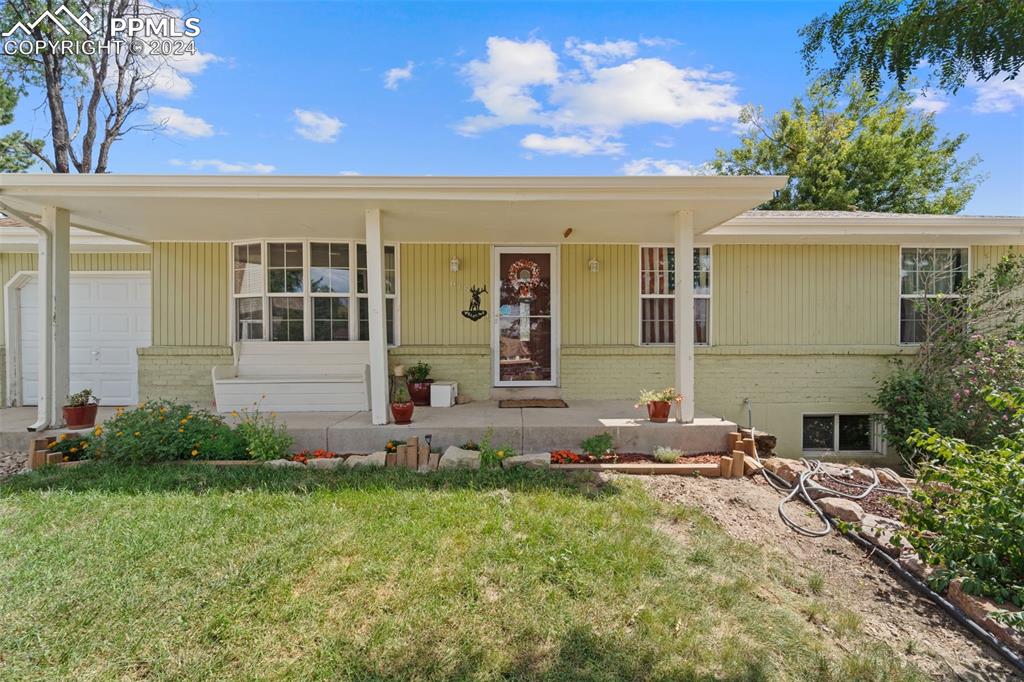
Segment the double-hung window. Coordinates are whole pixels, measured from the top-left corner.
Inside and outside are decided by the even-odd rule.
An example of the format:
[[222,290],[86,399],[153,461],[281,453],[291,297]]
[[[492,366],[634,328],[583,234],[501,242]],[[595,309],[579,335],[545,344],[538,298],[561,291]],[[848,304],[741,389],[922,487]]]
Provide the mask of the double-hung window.
[[941,297],[958,297],[958,291],[968,276],[968,248],[917,248],[901,248],[900,317],[900,344],[916,344],[924,341],[926,330],[925,313],[929,300]]
[[[654,246],[641,248],[640,274],[641,278],[640,292],[641,344],[674,344],[675,294],[675,256],[673,247]],[[710,337],[711,280],[711,249],[706,247],[693,248],[694,310],[694,344],[708,345]]]
[[[332,341],[365,340],[369,338],[368,307],[368,283],[365,245],[352,242],[269,241],[233,244],[233,280],[235,340],[298,341]],[[388,343],[393,346],[396,342],[395,316],[397,293],[397,254],[395,245],[386,245],[385,249],[385,297]]]

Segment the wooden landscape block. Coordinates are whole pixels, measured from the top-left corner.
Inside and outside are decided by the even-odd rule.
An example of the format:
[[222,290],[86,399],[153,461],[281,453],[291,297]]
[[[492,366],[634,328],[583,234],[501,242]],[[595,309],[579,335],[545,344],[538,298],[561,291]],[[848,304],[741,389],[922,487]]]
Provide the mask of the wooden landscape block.
[[386,453],[385,460],[385,467],[397,467],[398,452],[390,452]]
[[40,438],[35,438],[30,441],[30,454],[39,451],[45,451],[48,449],[49,443],[55,439],[47,437],[38,437]]
[[428,469],[432,471],[438,469],[441,453],[429,453],[428,462]]
[[738,432],[732,432],[727,435],[727,439],[728,449],[730,451],[737,449],[737,443],[741,441],[743,438],[742,434]]
[[425,443],[421,443],[418,448],[417,463],[416,468],[419,469],[426,467],[428,465],[430,457],[430,446]]
[[720,460],[720,476],[724,478],[731,477],[732,462],[732,458],[728,456],[723,456]]
[[754,457],[745,456],[744,461],[744,470],[746,475],[754,475],[764,468]]
[[755,450],[755,444],[754,439],[750,438],[744,438],[741,443],[741,447],[737,449],[741,449],[746,455],[753,457]]
[[737,450],[732,452],[732,459],[731,476],[735,478],[742,477],[745,464],[745,454],[741,451]]
[[61,463],[63,459],[63,455],[58,452],[46,452],[46,464],[57,464]]
[[28,463],[28,467],[30,470],[34,470],[43,466],[47,463],[48,451],[44,450],[34,450],[29,453]]

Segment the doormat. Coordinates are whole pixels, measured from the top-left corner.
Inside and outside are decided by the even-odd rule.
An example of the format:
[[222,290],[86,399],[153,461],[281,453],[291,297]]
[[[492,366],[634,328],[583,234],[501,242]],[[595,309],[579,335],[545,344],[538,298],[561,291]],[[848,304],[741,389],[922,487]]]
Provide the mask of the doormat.
[[558,399],[505,399],[499,401],[499,408],[567,408],[568,406],[564,400]]

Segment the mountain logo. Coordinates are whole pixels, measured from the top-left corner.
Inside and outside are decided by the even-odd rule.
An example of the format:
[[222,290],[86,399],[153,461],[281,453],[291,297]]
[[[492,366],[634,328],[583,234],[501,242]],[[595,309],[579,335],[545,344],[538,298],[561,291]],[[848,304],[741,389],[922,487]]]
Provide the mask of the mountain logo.
[[[27,24],[20,21],[15,24],[10,30],[3,32],[2,37],[7,38],[19,31],[23,32],[27,37],[32,37],[32,31],[45,21],[50,22],[55,28],[66,36],[71,34],[71,30],[68,26],[72,23],[88,33],[92,31],[91,25],[95,19],[87,10],[80,15],[76,15],[63,4],[58,9],[52,12],[47,9],[33,21]],[[64,15],[65,20],[68,24],[63,23],[56,15]]]

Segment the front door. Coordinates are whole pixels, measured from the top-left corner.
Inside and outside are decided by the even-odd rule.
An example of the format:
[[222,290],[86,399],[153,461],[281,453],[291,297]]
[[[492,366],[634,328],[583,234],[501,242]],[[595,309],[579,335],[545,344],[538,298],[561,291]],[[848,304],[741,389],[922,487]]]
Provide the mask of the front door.
[[492,290],[495,329],[493,349],[495,386],[557,386],[557,323],[558,301],[557,252],[554,247],[495,247]]

